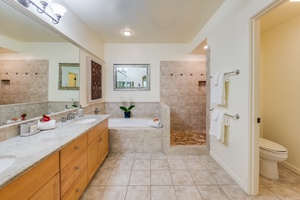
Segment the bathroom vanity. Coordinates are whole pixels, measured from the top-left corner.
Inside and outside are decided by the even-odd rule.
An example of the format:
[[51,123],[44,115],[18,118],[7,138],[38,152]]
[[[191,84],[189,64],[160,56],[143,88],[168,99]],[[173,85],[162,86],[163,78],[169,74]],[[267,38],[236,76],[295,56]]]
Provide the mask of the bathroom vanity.
[[41,199],[45,200],[62,199],[78,199],[81,195],[101,164],[104,160],[108,153],[108,119],[109,115],[90,115],[83,118],[57,124],[57,128],[53,130],[43,131],[36,135],[28,137],[17,137],[1,142],[0,149],[0,160],[5,154],[15,158],[15,161],[6,169],[0,173],[0,199]]

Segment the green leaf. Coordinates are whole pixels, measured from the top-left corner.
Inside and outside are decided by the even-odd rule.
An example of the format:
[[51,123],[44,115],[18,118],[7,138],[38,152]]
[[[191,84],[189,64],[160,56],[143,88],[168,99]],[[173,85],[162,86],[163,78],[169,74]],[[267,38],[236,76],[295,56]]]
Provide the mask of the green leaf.
[[126,107],[122,106],[119,108],[125,112],[127,112],[128,111]]
[[128,109],[129,112],[133,107],[134,109],[135,105],[131,105]]

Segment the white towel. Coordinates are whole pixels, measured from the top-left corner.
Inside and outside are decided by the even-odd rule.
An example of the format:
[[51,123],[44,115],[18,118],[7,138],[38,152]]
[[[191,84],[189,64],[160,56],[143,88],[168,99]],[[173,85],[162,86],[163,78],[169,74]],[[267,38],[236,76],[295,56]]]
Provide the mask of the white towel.
[[150,123],[149,121],[149,126],[157,128],[163,128],[163,123],[160,121],[151,121]]
[[56,120],[51,120],[47,122],[42,122],[39,120],[38,119],[38,123],[37,125],[39,130],[45,130],[52,129],[56,128]]
[[225,122],[229,120],[227,120],[225,114],[227,114],[223,111],[216,109],[215,109],[212,111],[210,123],[210,127],[209,134],[215,136],[217,140],[218,140],[223,143],[224,142],[225,126],[228,122]]
[[218,72],[212,75],[211,86],[211,103],[216,103],[220,105],[224,105],[226,104],[225,95],[225,80],[226,82],[225,72],[221,71],[222,72]]

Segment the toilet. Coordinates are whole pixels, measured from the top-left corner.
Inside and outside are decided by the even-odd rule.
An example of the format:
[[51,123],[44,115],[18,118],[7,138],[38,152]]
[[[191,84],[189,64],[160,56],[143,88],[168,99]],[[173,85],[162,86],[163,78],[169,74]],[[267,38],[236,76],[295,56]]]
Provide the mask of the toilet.
[[286,160],[288,157],[288,152],[286,148],[281,145],[266,139],[262,138],[260,138],[260,143],[259,141],[260,147],[260,174],[264,176],[265,177],[272,179],[277,179],[279,178],[278,167],[278,162],[282,162]]

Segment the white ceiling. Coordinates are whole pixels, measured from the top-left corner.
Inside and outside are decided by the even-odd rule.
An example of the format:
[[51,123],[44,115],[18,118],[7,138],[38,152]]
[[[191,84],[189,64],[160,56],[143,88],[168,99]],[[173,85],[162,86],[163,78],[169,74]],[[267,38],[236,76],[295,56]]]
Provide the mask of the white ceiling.
[[[225,0],[64,0],[68,7],[74,11],[82,21],[100,37],[106,43],[189,43],[203,27],[224,1]],[[133,34],[131,37],[124,37],[121,33],[123,29],[128,29],[132,30]]]
[[[98,34],[105,42],[138,43],[186,43],[191,41],[224,0],[187,0],[183,2],[182,0],[63,0],[57,0],[70,6],[86,24]],[[56,34],[51,32],[0,0],[0,35],[19,41],[28,42],[58,42],[65,41]],[[287,2],[268,13],[261,18],[261,31],[264,32],[300,14],[300,3],[291,2]],[[134,33],[132,37],[126,38],[121,35],[121,31],[126,28],[130,28]]]

